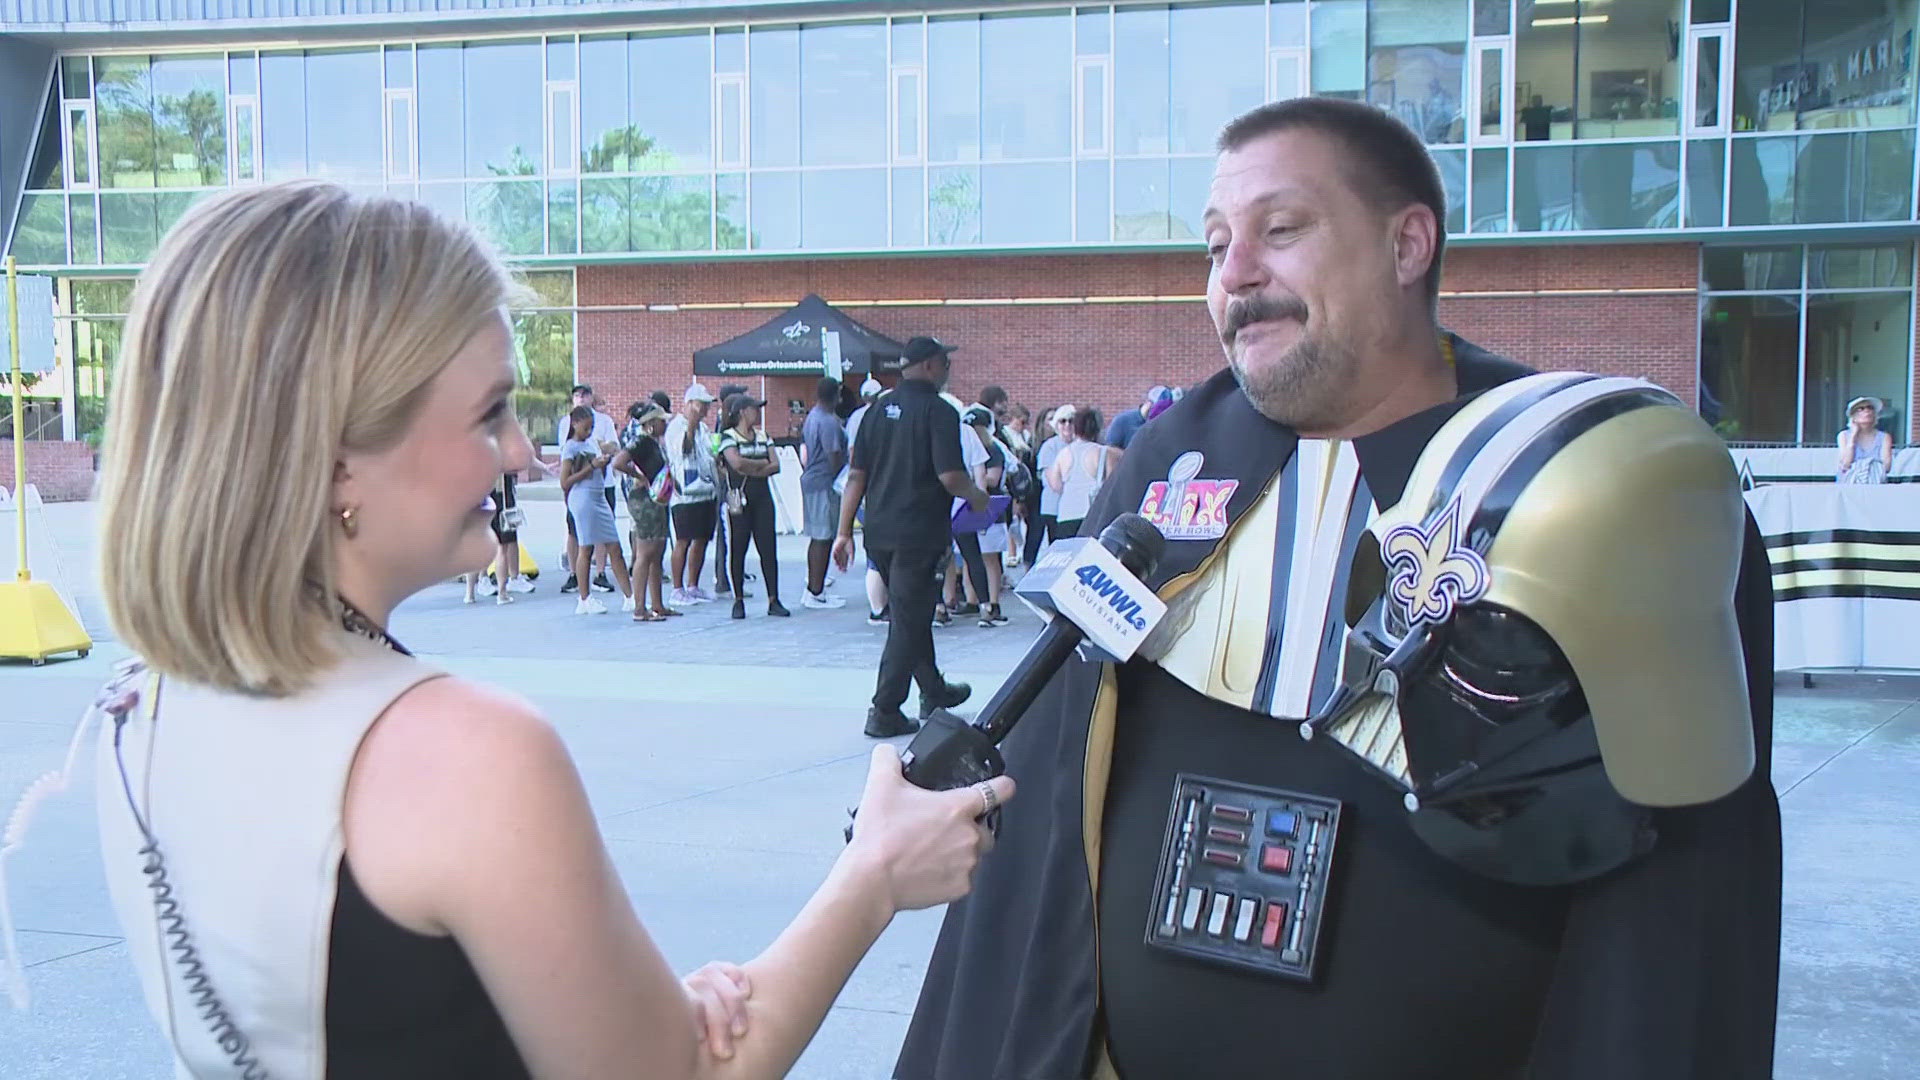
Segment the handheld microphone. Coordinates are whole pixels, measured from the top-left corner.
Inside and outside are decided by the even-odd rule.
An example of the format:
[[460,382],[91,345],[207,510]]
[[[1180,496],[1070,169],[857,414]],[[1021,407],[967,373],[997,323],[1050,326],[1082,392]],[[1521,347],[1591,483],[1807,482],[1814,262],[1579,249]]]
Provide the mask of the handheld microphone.
[[1002,775],[1006,765],[997,748],[1075,650],[1084,646],[1091,659],[1118,663],[1129,659],[1164,615],[1167,606],[1140,580],[1150,574],[1165,551],[1165,538],[1156,527],[1136,512],[1114,518],[1097,539],[1076,537],[1054,543],[1021,582],[1015,593],[1031,606],[1049,616],[1045,629],[972,722],[942,709],[929,716],[901,758],[905,778],[926,790],[944,790],[968,786]]

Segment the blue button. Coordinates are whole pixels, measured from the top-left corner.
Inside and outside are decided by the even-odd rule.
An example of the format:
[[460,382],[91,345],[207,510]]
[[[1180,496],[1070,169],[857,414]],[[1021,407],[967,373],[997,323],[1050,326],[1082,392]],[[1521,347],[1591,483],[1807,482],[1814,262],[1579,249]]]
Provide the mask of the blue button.
[[1266,830],[1269,835],[1287,838],[1291,838],[1297,833],[1298,817],[1297,812],[1275,809],[1268,812]]

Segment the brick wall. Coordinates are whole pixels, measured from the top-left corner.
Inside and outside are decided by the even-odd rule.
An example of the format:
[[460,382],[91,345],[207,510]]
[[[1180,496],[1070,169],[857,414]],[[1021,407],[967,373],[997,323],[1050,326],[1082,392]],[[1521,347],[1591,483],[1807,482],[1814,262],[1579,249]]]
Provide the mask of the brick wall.
[[[1034,409],[1068,401],[1094,404],[1109,416],[1137,404],[1141,393],[1155,383],[1193,384],[1224,365],[1204,304],[1198,301],[1083,304],[864,306],[856,301],[1131,296],[1197,296],[1205,290],[1205,267],[1195,253],[1143,255],[1011,256],[627,265],[581,268],[577,284],[581,307],[763,301],[790,304],[812,291],[843,307],[852,317],[898,339],[926,333],[958,345],[953,391],[969,401],[980,386],[995,382]],[[1543,369],[1582,368],[1648,377],[1693,401],[1697,390],[1697,247],[1688,244],[1463,249],[1449,254],[1442,292],[1441,321],[1474,341]],[[678,397],[691,378],[691,351],[751,330],[779,312],[770,309],[581,312],[578,333],[581,373],[617,411],[655,388]],[[768,379],[769,429],[783,435],[787,400],[811,401],[813,379]],[[1635,296],[1511,296],[1580,289],[1673,289],[1690,291]]]
[[[26,482],[35,485],[43,500],[50,502],[86,500],[91,497],[94,479],[92,449],[83,441],[29,440],[25,443]],[[0,438],[0,485],[13,492],[15,486],[14,467],[14,447],[11,439]]]

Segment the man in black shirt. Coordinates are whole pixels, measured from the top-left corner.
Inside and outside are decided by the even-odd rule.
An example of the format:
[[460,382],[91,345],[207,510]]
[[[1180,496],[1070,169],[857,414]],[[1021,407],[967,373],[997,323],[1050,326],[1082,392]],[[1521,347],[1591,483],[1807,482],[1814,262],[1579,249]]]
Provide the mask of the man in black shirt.
[[1302,98],[1257,108],[1224,131],[1203,224],[1211,262],[1207,302],[1229,365],[1143,429],[1103,488],[1084,533],[1135,511],[1167,535],[1166,551],[1146,580],[1169,610],[1127,664],[1070,660],[1000,746],[1023,790],[969,896],[950,907],[896,1069],[900,1080],[997,1080],[1295,1076],[1364,1080],[1707,1080],[1772,1076],[1781,888],[1779,807],[1769,779],[1772,688],[1771,567],[1723,446],[1685,403],[1639,380],[1528,371],[1435,325],[1445,215],[1443,186],[1420,141],[1387,113],[1338,99]]
[[931,626],[939,585],[936,574],[942,557],[952,543],[951,508],[954,497],[965,499],[976,511],[987,508],[988,498],[967,473],[961,454],[959,413],[939,396],[950,374],[952,348],[925,336],[909,340],[900,359],[900,384],[875,402],[862,421],[845,485],[833,557],[844,573],[853,555],[852,526],[864,498],[866,550],[887,584],[891,621],[864,732],[878,739],[911,733],[920,726],[901,712],[910,681],[919,684],[921,716],[962,703],[971,694],[967,685],[947,682],[937,667]]

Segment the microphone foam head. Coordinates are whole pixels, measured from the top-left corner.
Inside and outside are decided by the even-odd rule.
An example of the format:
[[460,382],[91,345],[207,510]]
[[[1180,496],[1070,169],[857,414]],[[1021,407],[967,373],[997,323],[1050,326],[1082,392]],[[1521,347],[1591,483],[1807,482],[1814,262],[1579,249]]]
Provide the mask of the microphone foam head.
[[1110,552],[1135,576],[1143,579],[1151,573],[1165,552],[1166,539],[1157,527],[1138,513],[1128,512],[1118,516],[1102,530],[1098,541]]

